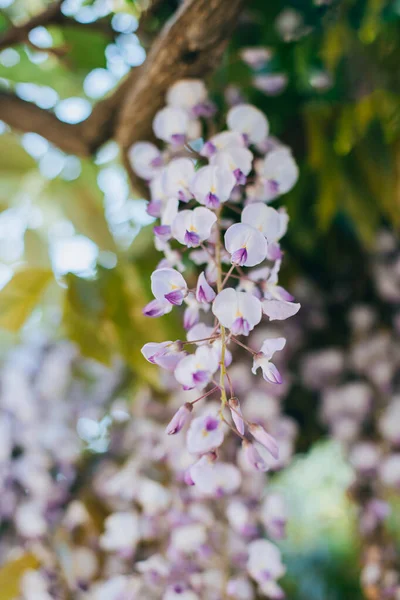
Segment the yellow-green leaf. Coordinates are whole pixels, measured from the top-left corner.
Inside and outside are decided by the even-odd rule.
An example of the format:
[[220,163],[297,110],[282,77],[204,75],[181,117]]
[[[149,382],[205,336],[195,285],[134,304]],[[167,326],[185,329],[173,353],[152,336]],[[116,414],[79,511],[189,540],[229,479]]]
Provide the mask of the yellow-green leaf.
[[12,278],[0,292],[0,327],[15,332],[19,330],[26,320],[40,299],[45,289],[53,277],[53,273],[50,269],[36,268],[30,268],[26,267],[16,272]]
[[82,160],[81,165],[82,171],[79,177],[74,181],[66,182],[60,179],[55,179],[47,184],[45,198],[51,204],[57,203],[79,232],[85,235],[98,245],[101,250],[116,251],[116,245],[108,227],[104,212],[103,197],[97,183],[96,176],[97,172],[94,166]]
[[37,230],[27,229],[24,236],[24,253],[25,261],[31,266],[45,268],[49,269],[51,265],[47,244],[43,236]]
[[32,554],[26,553],[19,558],[4,564],[0,569],[0,600],[14,600],[19,595],[20,589],[20,581],[25,571],[32,569],[37,569],[39,565],[38,559]]

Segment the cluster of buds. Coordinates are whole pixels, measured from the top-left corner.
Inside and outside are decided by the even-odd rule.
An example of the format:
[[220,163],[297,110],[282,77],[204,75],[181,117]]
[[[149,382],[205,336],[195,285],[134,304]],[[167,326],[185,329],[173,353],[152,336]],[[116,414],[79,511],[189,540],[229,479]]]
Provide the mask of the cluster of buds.
[[[174,306],[185,306],[183,321],[187,339],[146,344],[141,351],[147,360],[171,372],[184,391],[194,390],[200,395],[183,403],[167,427],[167,434],[176,434],[190,423],[186,437],[187,450],[198,459],[187,472],[187,483],[208,487],[221,466],[217,461],[217,450],[224,442],[224,424],[241,439],[246,458],[255,470],[268,471],[266,455],[278,458],[279,448],[275,439],[258,423],[249,422],[242,413],[239,399],[234,395],[228,369],[232,362],[232,345],[241,346],[253,356],[253,374],[261,368],[264,379],[273,384],[282,383],[281,375],[272,360],[275,353],[284,349],[286,339],[281,337],[265,339],[257,352],[239,339],[249,335],[265,316],[270,320],[283,320],[297,313],[300,306],[277,282],[283,254],[279,243],[287,228],[288,216],[284,209],[277,210],[268,204],[292,188],[298,178],[298,170],[289,148],[269,136],[269,125],[266,116],[251,104],[239,104],[229,109],[226,119],[228,129],[217,133],[212,107],[203,83],[197,80],[183,80],[176,83],[167,93],[167,106],[156,114],[153,125],[155,135],[166,144],[162,152],[150,142],[139,142],[131,148],[132,168],[149,184],[151,200],[147,212],[161,220],[154,228],[156,246],[165,256],[151,276],[151,288],[155,298],[143,310],[148,317],[158,317],[170,312]],[[216,395],[221,398],[218,414],[193,415],[194,403]],[[189,265],[200,267],[191,288],[183,274],[186,270],[193,279]],[[193,352],[186,351],[191,345]]]

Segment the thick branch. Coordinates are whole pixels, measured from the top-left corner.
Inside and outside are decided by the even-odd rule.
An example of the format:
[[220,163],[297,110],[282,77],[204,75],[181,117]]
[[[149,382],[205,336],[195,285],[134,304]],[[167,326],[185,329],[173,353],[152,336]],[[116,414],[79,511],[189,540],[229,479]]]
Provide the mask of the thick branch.
[[50,4],[45,10],[31,18],[31,19],[22,25],[10,27],[0,38],[0,50],[17,43],[26,41],[28,35],[31,30],[39,26],[44,26],[57,22],[62,15],[61,10],[62,0],[57,0],[59,1]]
[[155,114],[163,105],[167,89],[177,80],[188,77],[203,77],[216,67],[230,38],[241,10],[244,5],[244,0],[186,0],[178,12],[166,25],[154,43],[146,61],[141,68],[141,75],[137,82],[127,94],[122,107],[116,133],[117,140],[125,151],[137,140],[150,138],[152,129],[152,121]]
[[0,91],[0,119],[16,130],[23,132],[34,132],[45,138],[66,153],[74,154],[80,156],[92,156],[101,145],[114,136],[116,117],[123,99],[137,77],[138,72],[137,68],[130,73],[122,84],[111,94],[96,104],[88,118],[81,123],[75,125],[66,123],[58,119],[54,114],[20,98],[14,94],[7,91]]
[[[26,23],[16,26],[11,26],[0,38],[0,50],[19,43],[27,42],[29,33],[35,28],[41,26],[45,27],[51,25],[61,25],[74,28],[81,27],[95,29],[108,35],[115,36],[115,32],[111,25],[111,20],[107,17],[88,23],[81,23],[63,14],[61,11],[62,0],[60,0],[49,5],[45,10],[31,18]],[[44,52],[57,50],[53,48],[37,48],[37,50]]]
[[[216,67],[229,40],[245,0],[186,0],[173,18],[169,20],[154,43],[146,61],[140,68],[134,69],[114,92],[95,106],[90,116],[82,123],[73,125],[62,122],[54,114],[21,99],[8,91],[0,92],[0,119],[12,127],[23,132],[34,132],[44,137],[65,152],[83,156],[92,155],[104,142],[115,136],[122,147],[125,161],[131,180],[136,183],[127,158],[127,150],[135,141],[151,137],[153,116],[163,105],[166,91],[177,80],[187,77],[203,77]],[[60,11],[61,2],[57,2],[22,26],[11,28],[0,40],[0,47],[25,40],[30,30],[39,25],[62,22],[65,18]]]
[[82,156],[89,155],[88,144],[81,138],[79,125],[73,125],[62,122],[52,113],[22,99],[15,95],[5,91],[0,91],[0,119],[16,130],[24,132],[35,132],[42,136],[65,152]]

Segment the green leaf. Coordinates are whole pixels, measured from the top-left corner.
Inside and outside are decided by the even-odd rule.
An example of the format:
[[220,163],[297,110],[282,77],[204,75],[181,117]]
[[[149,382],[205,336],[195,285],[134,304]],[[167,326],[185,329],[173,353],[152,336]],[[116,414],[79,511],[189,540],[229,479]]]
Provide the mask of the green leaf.
[[49,269],[25,267],[15,273],[11,280],[0,291],[0,327],[15,332],[19,330],[26,320],[40,299],[45,289],[53,277],[53,272]]
[[110,36],[103,32],[91,30],[87,28],[70,27],[63,28],[64,39],[69,48],[68,55],[68,60],[71,61],[74,67],[79,69],[90,70],[101,67],[105,68],[106,64],[105,51],[107,46],[110,42]]
[[31,266],[47,268],[50,268],[51,264],[47,244],[45,240],[37,230],[27,229],[24,236],[24,253],[25,261]]
[[15,48],[19,55],[19,62],[11,67],[6,67],[0,63],[0,77],[8,80],[13,83],[32,83],[37,85],[50,86],[63,98],[81,94],[82,75],[67,69],[59,59],[52,54],[43,62],[36,64],[31,61],[24,48]]
[[97,244],[101,250],[116,252],[116,246],[107,224],[104,213],[103,196],[97,184],[97,170],[91,163],[82,161],[81,165],[82,171],[79,177],[74,181],[66,182],[60,179],[55,179],[49,182],[42,198],[51,204],[58,203],[67,218],[71,220],[76,229]]
[[169,338],[166,319],[151,320],[142,314],[143,307],[149,300],[144,291],[144,284],[135,268],[128,264],[120,264],[115,269],[109,270],[99,267],[98,276],[95,280],[85,280],[69,273],[66,279],[68,286],[64,308],[64,326],[68,334],[80,347],[82,353],[108,365],[112,363],[112,358],[117,355],[123,356],[126,362],[139,378],[151,384],[154,388],[159,389],[158,374],[157,370],[143,359],[140,350],[147,341],[161,341]]
[[39,560],[32,554],[27,553],[15,560],[5,563],[0,569],[0,596],[1,600],[14,600],[20,594],[20,581],[25,571],[32,569],[37,569],[39,566]]
[[[31,170],[36,169],[36,162],[23,148],[18,137],[12,134],[8,134],[0,136],[0,153],[1,157],[0,166],[0,177],[7,176],[10,185],[14,184],[17,187],[19,176]],[[4,195],[4,190],[2,190],[0,194]]]

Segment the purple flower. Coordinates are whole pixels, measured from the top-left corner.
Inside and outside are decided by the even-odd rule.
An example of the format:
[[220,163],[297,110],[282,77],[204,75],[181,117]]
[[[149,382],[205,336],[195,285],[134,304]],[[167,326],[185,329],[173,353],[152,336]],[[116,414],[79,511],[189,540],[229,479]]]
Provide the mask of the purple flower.
[[210,303],[215,299],[216,295],[213,289],[209,284],[206,279],[204,272],[202,272],[198,279],[196,291],[196,298],[198,302],[203,303]]
[[272,456],[276,461],[279,457],[279,448],[276,441],[273,436],[267,433],[265,429],[260,425],[255,423],[251,423],[248,427],[251,434],[261,445],[265,447]]
[[260,322],[262,314],[260,301],[254,296],[246,292],[238,292],[232,288],[227,288],[218,294],[213,303],[212,311],[219,321],[221,325],[230,329],[236,335],[246,335]]
[[151,285],[152,291],[156,299],[160,302],[167,300],[170,304],[177,305],[181,305],[187,293],[187,286],[185,280],[179,272],[173,269],[167,268],[161,268],[163,269],[158,269],[151,274]]
[[[222,444],[224,437],[221,420],[211,415],[207,415],[196,418],[192,421],[188,431],[186,440],[188,451],[192,454],[206,454],[216,449]],[[193,475],[191,471],[192,478],[193,480]]]
[[259,352],[254,357],[252,373],[256,375],[257,369],[261,367],[264,379],[269,382],[277,384],[282,384],[282,378],[278,370],[274,364],[270,362],[275,352],[283,349],[286,343],[286,338],[277,338],[273,339],[269,339],[265,340]]
[[239,433],[243,436],[245,429],[243,417],[239,401],[236,397],[232,397],[229,401],[229,406],[231,410],[231,416],[234,423]]
[[181,431],[190,418],[193,407],[191,403],[186,403],[180,407],[171,420],[166,429],[166,433],[169,435],[173,435]]
[[179,342],[166,341],[161,343],[148,343],[143,346],[141,350],[144,357],[150,362],[168,370],[173,371],[178,363],[186,354],[182,351],[182,344]]
[[216,220],[216,215],[208,209],[203,207],[198,207],[193,210],[188,210],[180,211],[175,218],[172,224],[172,233],[174,238],[188,247],[196,247],[200,245],[200,243],[206,240],[210,237],[212,228]]
[[175,377],[180,384],[186,389],[191,389],[196,388],[200,390],[204,389],[218,368],[218,361],[216,356],[212,349],[208,346],[199,346],[194,354],[188,355],[179,362],[175,370]]
[[255,446],[247,440],[243,440],[242,444],[245,456],[248,462],[251,467],[258,471],[265,472],[269,470],[269,467],[260,454]]
[[240,266],[245,266],[250,267],[260,264],[266,258],[268,246],[264,235],[257,229],[248,224],[238,223],[233,225],[226,231],[224,240],[226,249],[231,255],[232,264],[236,264]]

